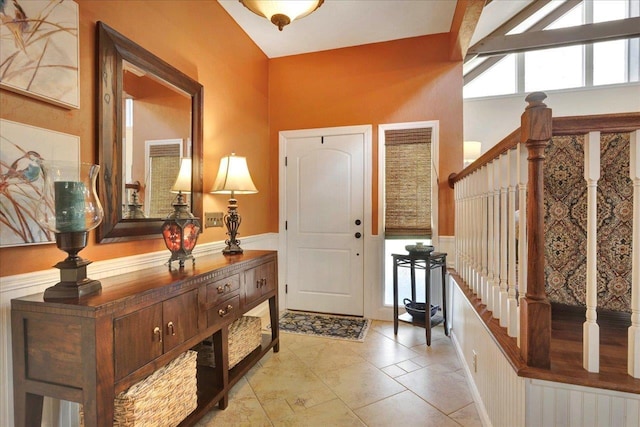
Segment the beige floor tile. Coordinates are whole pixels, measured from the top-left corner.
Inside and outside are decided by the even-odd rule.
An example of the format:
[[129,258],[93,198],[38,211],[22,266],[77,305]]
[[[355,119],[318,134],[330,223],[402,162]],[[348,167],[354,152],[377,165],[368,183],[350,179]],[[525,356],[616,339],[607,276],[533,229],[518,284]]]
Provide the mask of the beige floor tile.
[[346,403],[349,408],[355,409],[406,390],[403,386],[373,366],[367,363],[363,363],[325,372],[319,375],[322,380]]
[[404,370],[408,372],[411,372],[421,368],[422,366],[416,363],[411,360],[406,360],[402,362],[401,362],[395,365],[397,366]]
[[364,343],[348,343],[348,348],[378,368],[384,367],[417,357],[420,354],[394,340],[376,332],[372,332]]
[[324,427],[328,426],[351,427],[359,427],[364,425],[359,419],[340,399],[335,399],[330,401],[306,410],[298,412],[286,418],[274,421],[273,425],[276,427]]
[[473,403],[449,415],[449,417],[453,419],[457,422],[464,427],[482,427],[482,423],[477,411],[475,403]]
[[365,342],[353,342],[286,333],[280,334],[280,353],[267,353],[230,392],[229,407],[225,410],[214,409],[198,423],[198,427],[229,426],[233,427],[290,426],[403,426],[407,425],[442,426],[477,426],[481,424],[453,345],[441,326],[433,328],[432,346],[425,346],[424,329],[401,323],[398,336],[393,335],[393,322],[374,321]]
[[391,365],[389,366],[381,369],[381,371],[393,378],[397,377],[398,376],[403,375],[407,373],[408,372],[401,368],[396,365]]
[[368,427],[412,426],[458,427],[457,423],[430,405],[410,391],[405,391],[354,411],[363,421]]
[[311,346],[301,347],[292,350],[300,360],[314,372],[319,373],[324,371],[346,367],[353,364],[366,363],[366,360],[357,354],[341,341],[336,340],[332,340],[327,342]]
[[266,405],[273,401],[284,400],[290,405],[293,411],[307,408],[333,399],[337,396],[305,365],[290,352],[290,356],[280,358],[280,354],[275,355],[258,370],[247,375],[247,380],[261,403]]
[[[424,328],[422,327],[412,325],[405,322],[399,322],[398,333],[396,336],[394,333],[393,322],[379,322],[374,324],[373,329],[377,332],[392,339],[396,340],[400,343],[408,347],[414,347],[420,345],[426,345],[426,333]],[[435,340],[443,338],[448,338],[444,333],[444,328],[442,323],[433,327],[431,331],[432,335],[432,345]]]
[[456,411],[464,407],[473,402],[465,377],[457,371],[452,372],[442,365],[431,365],[396,378],[396,380],[438,409],[447,415]]
[[241,379],[230,392],[229,404],[225,411],[215,408],[196,424],[197,427],[223,427],[232,426],[237,427],[270,426],[272,425],[270,420],[248,383],[245,379]]
[[462,367],[456,353],[454,346],[448,338],[445,339],[434,341],[431,346],[421,345],[412,348],[419,356],[410,360],[421,366],[428,366],[437,364],[446,366],[449,370],[456,371]]

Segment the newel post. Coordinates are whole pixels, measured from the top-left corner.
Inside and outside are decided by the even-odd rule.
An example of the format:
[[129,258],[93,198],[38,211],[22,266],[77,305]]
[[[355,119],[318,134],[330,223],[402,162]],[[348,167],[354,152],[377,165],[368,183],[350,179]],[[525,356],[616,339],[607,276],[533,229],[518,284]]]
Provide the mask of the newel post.
[[546,295],[544,269],[545,265],[544,252],[544,198],[543,177],[545,149],[552,136],[552,111],[543,102],[547,95],[538,91],[527,96],[528,105],[521,117],[521,141],[525,143],[528,150],[528,182],[527,205],[527,268],[528,274],[526,295],[522,301],[520,330],[521,338],[521,355],[528,366],[550,369],[551,317],[551,307]]

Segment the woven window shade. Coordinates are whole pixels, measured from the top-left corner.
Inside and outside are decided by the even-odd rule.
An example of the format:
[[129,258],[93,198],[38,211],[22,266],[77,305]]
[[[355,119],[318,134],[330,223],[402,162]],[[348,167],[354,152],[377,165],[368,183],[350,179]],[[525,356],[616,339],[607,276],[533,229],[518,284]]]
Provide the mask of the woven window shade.
[[153,194],[150,198],[150,217],[158,217],[163,218],[173,211],[172,204],[176,196],[170,190],[178,175],[180,166],[180,144],[159,144],[150,147],[150,187]]
[[420,128],[416,129],[389,130],[385,131],[385,236],[390,237],[405,237],[409,238],[422,237],[430,238],[432,233],[431,222],[431,128]]

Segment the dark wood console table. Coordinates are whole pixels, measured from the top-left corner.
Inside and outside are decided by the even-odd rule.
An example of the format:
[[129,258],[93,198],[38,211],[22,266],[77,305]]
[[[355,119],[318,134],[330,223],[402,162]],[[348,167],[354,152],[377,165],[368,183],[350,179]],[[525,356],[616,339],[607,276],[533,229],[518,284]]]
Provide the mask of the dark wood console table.
[[[195,266],[169,270],[166,265],[102,279],[103,290],[98,294],[73,301],[44,302],[42,293],[12,300],[12,336],[15,427],[41,426],[43,396],[82,403],[86,427],[112,426],[115,396],[206,339],[213,338],[215,367],[197,366],[198,406],[180,425],[191,426],[217,404],[223,409],[227,406],[229,389],[270,349],[279,350],[277,275],[277,256],[275,251],[246,251],[241,255],[224,256],[220,254],[198,257]],[[265,301],[269,302],[271,326],[271,334],[263,334],[262,344],[232,369],[228,370],[228,324]]]
[[[442,307],[443,313],[445,334],[448,335],[446,308],[446,253],[431,252],[422,254],[418,253],[406,254],[392,254],[393,260],[393,289],[394,311],[394,334],[398,333],[398,320],[400,320],[425,327],[426,333],[426,343],[429,347],[431,343],[431,319],[430,315],[431,299],[431,279],[430,271],[437,268],[442,269],[442,298],[443,302]],[[421,269],[425,270],[425,297],[426,301],[425,320],[424,322],[414,319],[408,312],[399,317],[398,300],[398,268],[410,268],[411,282],[412,301],[416,302],[416,284],[415,273],[416,269]]]

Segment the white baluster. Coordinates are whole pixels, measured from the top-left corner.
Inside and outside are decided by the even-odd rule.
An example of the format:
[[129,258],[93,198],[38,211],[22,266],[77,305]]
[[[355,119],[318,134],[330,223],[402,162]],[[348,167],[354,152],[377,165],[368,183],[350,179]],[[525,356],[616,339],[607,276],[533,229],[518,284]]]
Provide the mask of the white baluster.
[[486,301],[487,295],[487,250],[487,201],[488,197],[487,192],[487,180],[488,168],[486,164],[482,167],[481,182],[481,207],[482,211],[481,220],[482,224],[481,231],[481,240],[480,244],[481,256],[481,264],[482,268],[481,277],[481,297],[483,301]]
[[475,238],[474,233],[474,215],[475,191],[475,171],[469,177],[469,214],[468,218],[469,230],[469,278],[468,282],[474,294],[476,293],[476,283],[475,279],[476,263],[474,251]]
[[518,150],[518,165],[519,195],[518,233],[518,289],[519,293],[518,316],[517,315],[518,323],[517,329],[518,333],[517,340],[518,346],[520,346],[520,303],[525,296],[526,292],[527,270],[527,233],[526,224],[527,218],[526,205],[527,193],[526,193],[528,178],[528,151],[524,143],[519,143],[517,148]]
[[494,161],[493,161],[487,165],[487,210],[488,214],[487,225],[488,229],[487,238],[487,259],[488,279],[487,284],[486,299],[485,303],[488,310],[493,311],[493,284],[495,280],[494,273],[494,260],[495,256],[494,249],[494,205],[493,201],[494,197],[493,193],[494,171]]
[[460,204],[460,183],[459,181],[454,184],[454,202],[455,220],[454,224],[455,246],[455,256],[454,260],[455,270],[459,272],[461,267],[460,260],[460,243],[461,239],[460,230],[461,217]]
[[461,196],[462,204],[461,202],[462,212],[462,234],[462,266],[461,275],[464,281],[468,283],[467,267],[468,263],[467,254],[467,231],[468,227],[467,206],[467,197],[468,177],[465,177],[462,181]]
[[493,249],[494,255],[494,281],[492,285],[492,292],[493,314],[493,318],[499,318],[500,314],[500,182],[501,178],[500,174],[501,164],[499,157],[494,160],[494,179],[493,183],[494,203],[494,245]]
[[584,176],[587,183],[587,209],[588,213],[587,220],[587,258],[586,289],[586,320],[583,326],[583,367],[590,372],[599,372],[599,327],[597,323],[597,244],[597,182],[600,176],[600,132],[590,132],[585,138],[584,144],[585,156]]
[[508,335],[512,337],[517,337],[517,317],[518,313],[517,309],[516,290],[516,245],[517,241],[515,224],[516,198],[516,187],[518,182],[517,165],[519,158],[517,149],[514,148],[508,151],[508,181],[509,185],[508,190],[508,288],[507,313],[507,325]]
[[469,285],[468,264],[468,230],[469,226],[468,207],[468,190],[469,178],[466,176],[462,182],[462,194],[463,224],[463,229],[462,233],[463,239],[462,243],[463,247],[462,254],[463,252],[463,263],[462,276],[465,282]]
[[473,232],[474,238],[474,244],[473,248],[474,256],[474,281],[475,291],[479,298],[481,297],[481,292],[480,288],[481,282],[481,260],[479,248],[480,248],[481,230],[481,207],[480,203],[481,199],[481,193],[480,189],[481,179],[481,171],[479,168],[474,175],[474,228]]
[[500,182],[500,273],[499,312],[500,326],[507,327],[507,310],[508,290],[507,263],[508,259],[507,246],[508,239],[507,230],[507,210],[508,188],[509,179],[508,174],[508,158],[506,153],[500,156],[500,167],[501,171]]
[[636,378],[640,378],[640,146],[640,129],[631,133],[630,144],[630,175],[633,182],[633,202],[632,275],[631,324],[628,330],[628,374]]

